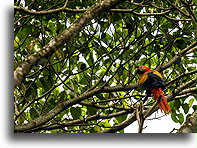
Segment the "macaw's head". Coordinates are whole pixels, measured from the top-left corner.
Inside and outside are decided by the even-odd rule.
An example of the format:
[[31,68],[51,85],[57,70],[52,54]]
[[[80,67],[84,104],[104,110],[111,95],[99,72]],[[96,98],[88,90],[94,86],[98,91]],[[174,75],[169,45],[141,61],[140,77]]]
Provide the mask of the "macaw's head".
[[136,73],[139,74],[143,74],[143,73],[151,71],[152,70],[148,67],[144,65],[140,65],[135,67],[136,69]]

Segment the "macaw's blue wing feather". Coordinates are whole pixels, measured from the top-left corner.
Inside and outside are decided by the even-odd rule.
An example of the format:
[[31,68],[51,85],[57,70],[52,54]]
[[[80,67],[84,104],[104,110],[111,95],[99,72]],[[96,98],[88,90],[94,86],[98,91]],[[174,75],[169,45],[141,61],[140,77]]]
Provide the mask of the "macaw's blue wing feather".
[[148,75],[146,76],[142,76],[147,78],[146,79],[145,81],[142,80],[140,81],[144,83],[139,83],[139,89],[142,90],[151,90],[157,88],[163,88],[165,86],[164,82],[160,73],[156,71],[151,71],[153,72],[149,72],[144,75]]
[[147,74],[151,79],[152,77],[152,82],[153,88],[162,88],[166,85],[165,84],[162,77],[160,73],[156,71],[159,75],[155,74],[154,75],[154,71]]

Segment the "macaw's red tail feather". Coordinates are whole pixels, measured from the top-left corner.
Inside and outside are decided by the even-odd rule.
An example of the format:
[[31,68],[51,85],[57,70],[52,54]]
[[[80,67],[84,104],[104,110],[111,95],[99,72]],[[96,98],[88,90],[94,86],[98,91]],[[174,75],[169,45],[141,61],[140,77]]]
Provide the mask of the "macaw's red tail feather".
[[162,112],[163,111],[165,112],[163,113],[168,113],[172,114],[172,112],[170,106],[169,106],[167,101],[161,88],[156,88],[158,89],[153,89],[151,90],[153,94],[155,100],[158,100],[161,95],[162,99],[159,103],[158,106]]

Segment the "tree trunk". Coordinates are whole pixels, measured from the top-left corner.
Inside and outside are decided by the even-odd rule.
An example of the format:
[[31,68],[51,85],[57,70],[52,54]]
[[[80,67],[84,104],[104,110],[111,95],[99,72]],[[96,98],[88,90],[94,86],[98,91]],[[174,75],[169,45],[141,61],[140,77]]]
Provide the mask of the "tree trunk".
[[192,114],[180,128],[177,132],[178,133],[197,133],[197,128],[196,117],[196,113],[197,111],[193,112]]

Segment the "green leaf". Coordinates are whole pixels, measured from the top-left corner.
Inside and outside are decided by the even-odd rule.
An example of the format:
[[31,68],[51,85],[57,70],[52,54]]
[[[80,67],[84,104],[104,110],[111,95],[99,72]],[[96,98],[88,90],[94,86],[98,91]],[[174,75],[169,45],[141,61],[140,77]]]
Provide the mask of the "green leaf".
[[120,123],[124,121],[125,119],[126,121],[127,115],[126,113],[125,115],[123,115],[116,117],[117,121]]
[[186,44],[183,38],[180,38],[175,41],[175,45],[180,49],[182,49],[186,48]]
[[176,113],[174,111],[172,115],[171,113],[171,117],[174,122],[177,123],[179,122],[179,120]]
[[95,131],[100,132],[102,130],[101,127],[97,126],[94,127]]
[[33,120],[34,118],[39,116],[37,111],[33,108],[32,108],[29,110],[30,116]]
[[190,108],[188,104],[183,104],[182,107],[184,111],[185,114],[187,114],[189,110],[189,108]]
[[181,125],[184,121],[184,117],[182,113],[178,114],[177,113],[178,121]]
[[81,115],[82,115],[82,111],[80,107],[72,107],[70,110],[72,116],[74,120],[76,119],[80,119]]
[[101,100],[105,100],[105,99],[102,94],[98,94],[95,96]]
[[117,74],[119,78],[123,76],[124,73],[123,73],[125,69],[126,68],[122,67],[118,70]]
[[192,107],[195,112],[197,109],[197,105],[193,105],[193,107]]
[[90,83],[88,82],[89,76],[87,75],[85,76],[81,76],[83,77],[79,80],[79,84],[88,85]]
[[113,119],[114,125],[117,125],[119,123],[117,119],[115,118]]
[[190,106],[191,108],[194,101],[194,99],[190,99],[188,104],[190,109]]
[[59,98],[62,100],[67,100],[68,98],[67,99],[67,95],[66,91],[63,91],[59,93]]
[[124,133],[124,129],[123,129],[118,132],[123,133]]
[[43,89],[46,90],[48,90],[49,86],[48,88],[48,85],[45,84],[47,84],[46,79],[47,78],[41,77],[39,80],[41,84]]
[[181,105],[181,101],[180,100],[177,100],[173,101],[173,108],[175,109],[179,109]]
[[99,132],[94,129],[97,127],[94,127],[90,129],[90,133],[94,133]]
[[25,95],[27,98],[32,94],[32,89],[27,89]]
[[87,111],[88,115],[95,115],[97,111],[97,109],[91,106],[87,106]]
[[110,59],[106,59],[105,61],[104,59],[104,64],[106,67],[110,65],[111,64],[111,60]]
[[55,105],[56,103],[54,98],[52,98],[48,101],[50,105]]
[[[97,115],[99,111],[101,115],[108,117],[108,115],[115,114],[124,110],[124,108],[115,109],[112,107],[126,107],[142,98],[143,92],[139,92],[137,88],[130,89],[128,88],[139,81],[139,75],[136,76],[134,70],[137,64],[151,66],[151,70],[167,64],[175,58],[175,60],[163,73],[164,79],[168,84],[165,88],[165,94],[172,93],[177,88],[194,78],[195,74],[191,74],[183,77],[178,77],[183,74],[195,70],[194,62],[196,63],[197,50],[190,53],[180,54],[184,48],[190,46],[195,40],[194,36],[195,28],[195,24],[191,21],[184,20],[191,18],[185,16],[177,10],[173,9],[167,15],[173,19],[168,19],[165,15],[149,16],[144,16],[143,14],[158,13],[162,12],[150,5],[160,3],[163,8],[171,8],[170,3],[175,4],[175,0],[164,1],[154,1],[134,0],[135,3],[147,5],[146,7],[139,7],[127,2],[120,3],[113,8],[122,9],[135,10],[136,13],[102,12],[79,29],[69,32],[71,35],[68,42],[62,38],[61,33],[64,34],[64,30],[69,28],[79,18],[84,14],[80,13],[73,13],[63,12],[56,14],[38,16],[25,15],[21,10],[14,13],[14,69],[22,67],[31,66],[27,75],[20,74],[24,77],[22,84],[15,87],[14,93],[14,102],[16,109],[15,116],[20,115],[15,123],[19,125],[23,125],[25,121],[29,122],[38,117],[38,115],[44,116],[51,113],[50,111],[65,101],[69,101],[88,95],[84,101],[104,106],[98,109],[93,106],[78,105],[78,100],[63,111],[58,113],[47,123],[43,126],[49,126],[60,121],[60,124],[68,121],[71,122],[75,120]],[[54,133],[68,132],[91,133],[99,132],[112,125],[116,125],[126,120],[129,113],[125,115],[103,119],[98,116],[98,119],[84,120],[82,124],[69,126],[63,129],[48,130]],[[172,121],[182,124],[192,108],[196,111],[195,98],[189,98],[187,93],[184,98],[172,100],[170,104],[173,110]],[[37,1],[27,0],[24,3],[20,0],[15,0],[14,5],[23,7],[38,11],[55,9],[64,5],[62,0]],[[67,8],[78,9],[82,9],[91,8],[98,0],[72,0],[67,3]],[[190,13],[185,5],[177,4],[177,6]],[[38,61],[37,63],[34,59],[27,58],[34,53]],[[52,51],[47,53],[45,49],[52,49],[52,46],[57,47]],[[191,7],[192,11],[195,11],[196,7]],[[175,18],[183,20],[176,22]],[[176,99],[179,94],[174,93]],[[182,58],[176,59],[181,54]],[[109,78],[107,85],[105,81]],[[117,131],[123,133],[125,130]],[[47,132],[41,130],[37,132]],[[191,4],[196,3],[192,0]],[[29,63],[33,60],[33,64]],[[22,112],[27,107],[26,111]],[[136,15],[139,13],[143,15]],[[74,27],[80,27],[75,25]],[[93,91],[99,89],[98,91]]]
[[62,117],[59,113],[59,115],[57,115],[55,119],[58,121],[59,121],[63,118]]

